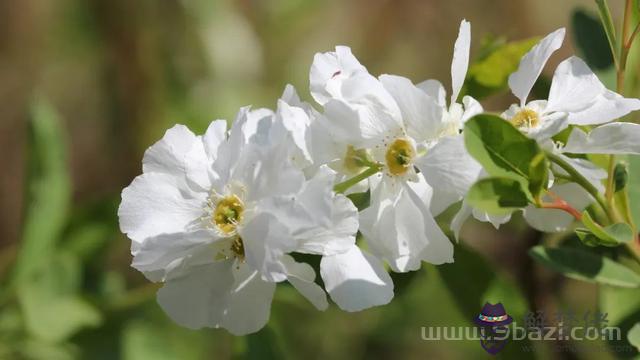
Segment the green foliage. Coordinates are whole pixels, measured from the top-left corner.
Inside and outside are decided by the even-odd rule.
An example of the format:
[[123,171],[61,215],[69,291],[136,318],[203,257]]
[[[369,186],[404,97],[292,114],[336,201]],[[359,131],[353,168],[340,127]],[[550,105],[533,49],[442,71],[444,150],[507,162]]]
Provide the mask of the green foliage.
[[522,187],[522,183],[511,178],[493,177],[480,180],[473,185],[469,191],[466,198],[467,202],[472,206],[492,214],[501,215],[505,215],[510,213],[516,209],[524,207],[531,201],[529,192]]
[[57,116],[52,108],[46,102],[38,101],[33,104],[30,115],[29,128],[29,148],[27,192],[26,198],[27,202],[26,217],[23,225],[21,246],[14,272],[14,282],[19,283],[40,265],[43,259],[48,257],[52,253],[56,242],[65,224],[70,198],[71,186],[66,161],[65,139]]
[[346,196],[351,200],[358,210],[359,211],[361,211],[366,208],[369,207],[370,203],[370,191],[365,191],[367,192],[353,193]]
[[603,70],[613,66],[613,59],[605,31],[604,27],[598,18],[583,10],[575,10],[572,16],[572,24],[575,42],[589,66],[598,70]]
[[540,39],[536,37],[518,41],[506,43],[499,40],[492,40],[486,41],[481,51],[485,53],[483,57],[470,66],[465,83],[466,89],[466,93],[478,99],[481,99],[506,89],[508,85],[508,76],[516,70],[523,55],[533,47]]
[[495,115],[481,114],[468,121],[465,125],[464,134],[466,147],[470,154],[480,163],[490,176],[509,178],[521,182],[524,188],[531,192],[531,198],[537,199],[548,183],[548,172],[549,166],[546,157],[536,141],[527,137],[507,121]]
[[80,264],[74,256],[68,254],[60,253],[56,256],[40,260],[45,264],[38,271],[30,274],[31,276],[18,286],[18,297],[24,316],[25,328],[36,338],[53,343],[64,341],[81,329],[88,326],[92,327],[97,326],[101,323],[102,319],[101,315],[95,307],[80,297],[79,292],[81,283],[82,271]]
[[607,257],[582,250],[567,247],[551,248],[540,246],[535,246],[529,250],[529,254],[536,260],[547,267],[561,273],[566,276],[574,279],[623,287],[629,287],[636,288],[640,286],[640,275],[623,265],[615,262]]
[[625,223],[617,223],[603,227],[596,223],[591,217],[587,210],[582,213],[582,221],[586,228],[587,229],[582,228],[576,229],[576,233],[582,242],[589,246],[596,246],[598,245],[614,247],[632,241],[634,236],[631,226]]

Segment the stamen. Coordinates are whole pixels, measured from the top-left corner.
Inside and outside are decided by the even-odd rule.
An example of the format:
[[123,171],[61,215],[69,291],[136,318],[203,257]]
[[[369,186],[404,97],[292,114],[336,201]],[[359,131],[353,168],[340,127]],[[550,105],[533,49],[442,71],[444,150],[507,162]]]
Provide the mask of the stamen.
[[404,175],[412,166],[412,161],[416,154],[415,150],[409,140],[402,138],[398,138],[391,143],[387,150],[385,158],[389,172],[394,175]]
[[244,211],[244,205],[240,199],[235,195],[230,195],[219,200],[213,213],[213,221],[222,232],[226,234],[231,234],[235,232],[237,225],[242,219]]
[[529,128],[533,128],[537,127],[540,121],[539,114],[535,111],[530,109],[524,108],[511,118],[510,122],[516,127],[520,128],[524,127]]

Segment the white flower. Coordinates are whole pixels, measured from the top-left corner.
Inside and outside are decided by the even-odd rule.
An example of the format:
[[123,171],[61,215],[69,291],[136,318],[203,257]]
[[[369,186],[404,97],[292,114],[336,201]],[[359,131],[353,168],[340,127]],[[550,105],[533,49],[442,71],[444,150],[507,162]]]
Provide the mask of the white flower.
[[596,125],[612,121],[640,108],[640,100],[624,98],[615,92],[608,90],[586,64],[574,55],[560,63],[556,69],[551,84],[548,100],[538,100],[527,103],[527,99],[532,88],[549,58],[562,44],[566,30],[562,28],[545,37],[522,58],[518,70],[509,76],[509,85],[514,95],[520,99],[520,103],[512,105],[502,116],[524,132],[530,137],[543,141],[550,138],[570,125]]
[[203,137],[196,136],[185,127],[179,125],[169,130],[163,139],[147,150],[143,163],[143,172],[123,192],[119,213],[121,228],[132,240],[133,266],[144,273],[151,281],[164,281],[164,287],[158,292],[158,302],[174,321],[189,328],[222,327],[237,335],[257,331],[267,322],[276,282],[287,280],[319,309],[327,308],[326,294],[314,283],[315,273],[309,265],[295,262],[287,253],[295,251],[329,255],[348,251],[355,242],[357,227],[357,210],[347,199],[332,192],[333,175],[322,169],[309,182],[290,159],[294,141],[285,127],[291,109],[282,108],[276,113],[263,109],[252,111],[245,107],[239,113],[227,138],[225,121],[214,121]]

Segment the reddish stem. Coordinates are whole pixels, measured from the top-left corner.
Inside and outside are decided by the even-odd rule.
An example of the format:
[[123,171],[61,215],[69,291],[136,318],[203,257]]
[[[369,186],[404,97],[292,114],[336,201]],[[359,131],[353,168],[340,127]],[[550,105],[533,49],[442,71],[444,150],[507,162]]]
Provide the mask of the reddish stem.
[[573,216],[576,220],[581,221],[582,217],[582,214],[565,201],[557,196],[553,196],[555,201],[551,203],[544,203],[540,204],[540,208],[556,209],[564,211],[568,213]]

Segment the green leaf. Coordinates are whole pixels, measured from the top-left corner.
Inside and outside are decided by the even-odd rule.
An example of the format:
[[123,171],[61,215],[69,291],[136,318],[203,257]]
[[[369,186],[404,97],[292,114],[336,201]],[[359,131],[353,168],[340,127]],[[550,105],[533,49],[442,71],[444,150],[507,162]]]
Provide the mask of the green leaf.
[[523,134],[511,124],[497,115],[481,114],[468,121],[465,125],[464,134],[466,147],[469,152],[484,168],[490,176],[505,177],[520,181],[527,186],[534,198],[538,197],[547,184],[548,174],[548,161],[545,155],[535,140],[529,138]]
[[466,199],[469,204],[475,208],[497,215],[505,215],[511,213],[516,209],[526,207],[531,200],[530,195],[527,190],[523,189],[521,182],[509,178],[493,177],[483,179],[475,183],[468,192]]
[[588,65],[593,68],[600,70],[607,69],[613,65],[613,59],[605,30],[600,20],[594,16],[583,10],[575,10],[572,16],[572,25],[574,33],[574,39],[577,46],[581,51]]
[[49,257],[64,226],[70,201],[70,182],[66,162],[65,139],[56,114],[50,106],[43,102],[36,102],[31,109],[28,144],[29,148],[26,204],[26,217],[23,226],[22,240],[14,271],[13,278],[14,283],[19,283],[42,264],[42,259]]
[[636,323],[629,331],[627,335],[628,340],[630,344],[634,346],[639,350],[640,350],[640,323]]
[[533,47],[538,42],[539,38],[535,37],[524,40],[500,44],[496,44],[496,41],[486,42],[485,47],[488,54],[481,59],[470,66],[465,83],[466,89],[466,93],[473,96],[478,99],[484,98],[507,88],[508,76],[516,70],[523,55]]
[[53,343],[62,342],[84,327],[94,327],[99,325],[102,320],[101,315],[96,308],[79,296],[82,275],[79,261],[69,254],[60,253],[41,260],[43,266],[36,271],[32,271],[19,285],[17,289],[18,300],[22,310],[27,331],[36,338]]
[[591,217],[587,210],[582,213],[582,221],[589,231],[594,236],[599,240],[598,244],[606,246],[615,246],[632,241],[634,236],[632,229],[627,223],[618,223],[603,227],[596,223]]
[[547,267],[561,273],[566,276],[574,279],[623,287],[631,287],[635,288],[640,286],[640,276],[628,268],[608,258],[582,250],[571,248],[548,248],[541,246],[535,246],[529,250],[529,255]]

